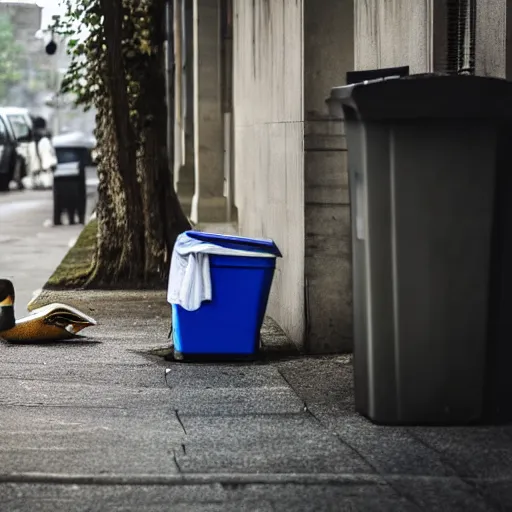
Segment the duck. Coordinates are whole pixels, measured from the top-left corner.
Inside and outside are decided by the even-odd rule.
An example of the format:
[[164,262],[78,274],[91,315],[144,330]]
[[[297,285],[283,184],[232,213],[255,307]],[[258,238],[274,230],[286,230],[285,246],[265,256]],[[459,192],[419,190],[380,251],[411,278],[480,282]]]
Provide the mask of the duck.
[[59,303],[52,303],[34,310],[26,317],[16,320],[14,311],[15,299],[15,292],[13,283],[7,279],[0,279],[0,338],[8,342],[51,341],[62,341],[77,337],[78,333],[88,327],[97,325],[96,320],[73,307]]
[[15,295],[14,287],[11,281],[6,279],[0,279],[0,332],[12,329],[15,325],[14,303]]

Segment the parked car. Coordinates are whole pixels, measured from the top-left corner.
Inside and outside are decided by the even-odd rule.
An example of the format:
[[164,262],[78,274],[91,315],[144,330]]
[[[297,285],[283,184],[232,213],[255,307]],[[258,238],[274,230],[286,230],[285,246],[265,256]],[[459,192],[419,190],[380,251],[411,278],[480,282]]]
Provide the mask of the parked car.
[[85,224],[86,202],[86,172],[87,168],[95,165],[92,155],[92,151],[96,145],[95,138],[87,136],[81,132],[73,132],[55,136],[52,141],[57,157],[57,164],[53,178],[54,217],[53,221],[54,225],[60,225],[62,221],[62,213],[66,211],[70,224],[74,224],[77,216],[80,224]]
[[6,118],[0,114],[0,192],[4,192],[9,190],[11,181],[16,181],[18,188],[23,188],[22,180],[24,176],[25,166],[25,159],[19,154],[18,149],[19,143],[10,124]]
[[2,107],[0,110],[0,116],[14,135],[18,143],[17,150],[18,154],[21,158],[20,160],[21,168],[19,173],[22,177],[15,176],[15,180],[21,189],[21,181],[25,175],[32,179],[34,175],[39,169],[39,162],[36,145],[34,137],[32,122],[28,109],[15,107]]

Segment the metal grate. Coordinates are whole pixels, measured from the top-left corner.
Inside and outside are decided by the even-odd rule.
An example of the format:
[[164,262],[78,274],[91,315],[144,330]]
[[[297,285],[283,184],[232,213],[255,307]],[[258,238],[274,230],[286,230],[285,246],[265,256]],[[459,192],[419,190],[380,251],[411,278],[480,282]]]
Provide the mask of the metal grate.
[[458,74],[475,75],[475,38],[476,16],[476,0],[446,0],[447,4],[447,54],[446,67],[445,72],[452,74]]

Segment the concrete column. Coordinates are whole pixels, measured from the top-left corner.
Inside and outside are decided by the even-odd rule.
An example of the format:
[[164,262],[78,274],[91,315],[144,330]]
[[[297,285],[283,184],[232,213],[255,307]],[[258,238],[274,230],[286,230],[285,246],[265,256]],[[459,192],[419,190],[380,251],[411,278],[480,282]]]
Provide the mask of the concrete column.
[[511,79],[512,77],[512,0],[478,0],[476,4],[476,33],[475,60],[476,74],[482,76],[490,76]]
[[193,110],[194,80],[193,9],[193,0],[175,0],[179,5],[179,11],[175,10],[181,30],[180,60],[176,59],[176,66],[180,62],[181,70],[176,72],[176,92],[180,91],[180,95],[176,97],[178,104],[175,112],[181,112],[181,119],[176,118],[176,148],[175,175],[176,181],[175,186],[183,209],[187,215],[191,215],[191,205],[195,189],[194,168],[194,114]]
[[224,157],[223,138],[221,45],[220,22],[220,0],[194,0],[193,30],[194,34],[194,138],[195,160],[195,188],[192,204],[191,218],[193,222],[220,222],[226,220],[226,200],[224,196]]
[[278,260],[266,314],[274,319],[297,345],[302,346],[304,339],[304,171],[303,75],[303,0],[233,0],[234,37],[233,106],[236,195],[240,233],[246,236],[273,238],[285,257]]
[[235,182],[234,163],[234,143],[233,100],[233,35],[232,31],[233,9],[233,5],[232,0],[221,0],[222,30],[222,53],[223,101],[224,131],[224,162],[225,192],[227,205],[226,218],[231,221],[236,222],[237,216],[236,208],[234,200]]
[[346,71],[354,70],[354,0],[304,0],[304,101],[305,123],[304,127],[305,219],[305,246],[306,350],[313,353],[350,351],[352,347],[352,291],[350,209],[348,189],[347,154],[343,126],[339,119],[330,118],[325,101],[332,87],[345,84]]

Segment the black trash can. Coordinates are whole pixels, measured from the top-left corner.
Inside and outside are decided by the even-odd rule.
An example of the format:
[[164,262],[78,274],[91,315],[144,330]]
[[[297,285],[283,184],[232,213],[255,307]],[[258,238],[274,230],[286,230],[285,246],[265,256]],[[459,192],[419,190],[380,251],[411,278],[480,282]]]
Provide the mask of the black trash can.
[[512,154],[512,82],[484,77],[412,75],[406,78],[366,82],[332,89],[328,103],[339,114],[343,113],[347,138],[352,217],[355,399],[357,411],[379,424],[463,424],[488,420],[508,420],[512,414],[512,297]]
[[86,181],[86,168],[93,165],[91,154],[93,143],[90,138],[85,137],[80,133],[72,133],[55,137],[53,143],[57,158],[57,166],[54,172],[53,192],[54,202],[54,224],[59,225],[62,221],[62,214],[66,213],[70,224],[78,221],[81,225],[85,223],[87,194]]

